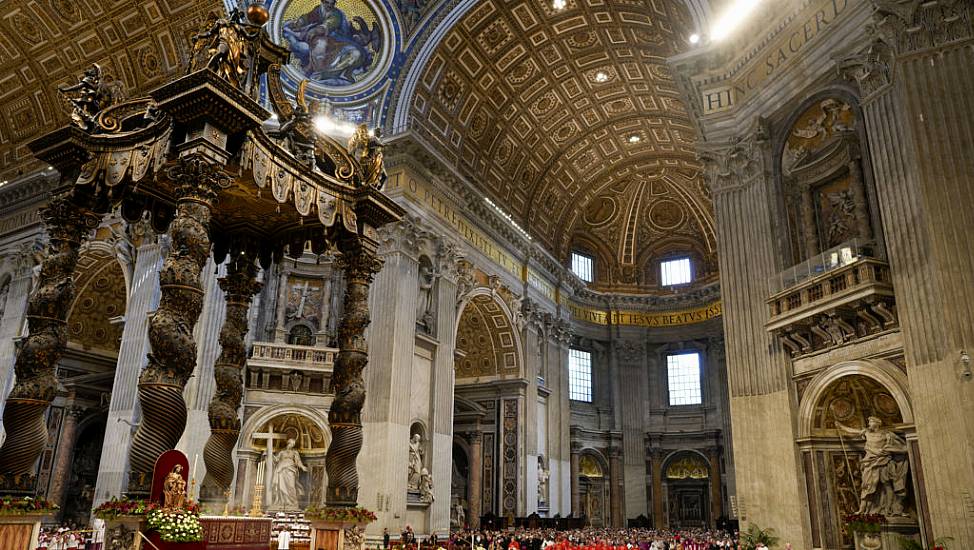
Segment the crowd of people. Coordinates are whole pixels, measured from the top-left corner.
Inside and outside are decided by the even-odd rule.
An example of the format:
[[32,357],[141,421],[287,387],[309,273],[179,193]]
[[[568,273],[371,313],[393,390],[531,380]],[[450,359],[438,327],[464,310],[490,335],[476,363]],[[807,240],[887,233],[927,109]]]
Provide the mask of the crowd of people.
[[699,529],[688,530],[628,529],[592,528],[562,531],[551,529],[531,529],[523,528],[503,531],[467,530],[453,531],[448,539],[438,539],[433,536],[420,541],[408,526],[395,542],[386,532],[383,542],[384,548],[446,548],[450,550],[719,550],[740,548],[738,533]]
[[42,528],[38,538],[37,550],[102,550],[104,538],[104,530],[80,529],[72,525],[63,524],[62,526]]

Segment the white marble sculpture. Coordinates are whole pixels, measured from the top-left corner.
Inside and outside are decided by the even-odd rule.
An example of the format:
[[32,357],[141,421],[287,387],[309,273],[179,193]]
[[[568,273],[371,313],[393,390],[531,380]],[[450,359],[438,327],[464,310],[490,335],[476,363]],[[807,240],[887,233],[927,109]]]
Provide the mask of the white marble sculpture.
[[409,445],[408,472],[408,489],[416,491],[420,489],[421,474],[423,470],[423,461],[422,436],[417,433],[412,435]]
[[285,450],[278,453],[274,459],[273,484],[273,506],[278,509],[286,511],[299,509],[299,499],[303,494],[303,489],[298,480],[301,471],[309,470],[303,463],[298,452],[294,450],[295,440],[289,439]]
[[872,416],[867,419],[867,429],[855,429],[836,422],[837,429],[865,440],[864,453],[860,461],[861,476],[860,504],[858,514],[881,514],[888,517],[905,516],[904,501],[907,495],[907,477],[909,464],[907,454],[908,450],[905,441],[891,431],[882,428],[882,420]]
[[538,503],[547,503],[548,498],[548,483],[550,476],[550,472],[548,468],[546,468],[545,459],[543,455],[539,455],[538,458]]
[[419,484],[420,500],[425,503],[432,503],[434,499],[433,489],[431,473],[424,467],[421,471]]

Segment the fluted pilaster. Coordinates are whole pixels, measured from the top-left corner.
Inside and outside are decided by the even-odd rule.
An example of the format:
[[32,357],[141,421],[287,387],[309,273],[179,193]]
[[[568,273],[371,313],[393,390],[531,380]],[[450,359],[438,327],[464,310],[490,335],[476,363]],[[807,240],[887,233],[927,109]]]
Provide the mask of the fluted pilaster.
[[67,341],[66,319],[75,294],[75,289],[72,275],[77,264],[81,245],[98,221],[98,217],[68,193],[54,198],[42,211],[42,217],[49,233],[48,255],[43,261],[37,290],[29,299],[27,313],[29,333],[18,350],[15,366],[16,382],[7,399],[2,421],[7,431],[7,437],[0,451],[0,485],[9,490],[30,489],[34,482],[32,474],[35,462],[46,445],[48,436],[44,415],[57,391],[56,366],[63,354]]
[[216,391],[209,405],[208,415],[211,434],[204,449],[204,460],[206,471],[201,490],[204,497],[225,500],[235,474],[232,453],[240,433],[240,420],[238,413],[243,391],[242,371],[247,359],[247,352],[244,340],[248,329],[247,315],[251,300],[262,286],[256,280],[257,268],[253,258],[247,255],[234,256],[229,263],[226,277],[219,279],[220,288],[225,292],[226,306],[226,316],[220,335],[221,353],[215,364],[214,371]]

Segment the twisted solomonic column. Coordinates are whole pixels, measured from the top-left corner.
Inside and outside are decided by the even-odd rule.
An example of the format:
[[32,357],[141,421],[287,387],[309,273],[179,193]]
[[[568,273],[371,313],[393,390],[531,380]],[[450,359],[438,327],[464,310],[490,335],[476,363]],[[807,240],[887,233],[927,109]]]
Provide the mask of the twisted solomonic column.
[[92,229],[98,225],[99,217],[86,207],[80,206],[70,194],[62,194],[52,199],[41,213],[49,235],[47,257],[42,261],[37,290],[30,297],[27,309],[28,334],[20,344],[15,363],[16,383],[7,399],[3,416],[3,423],[7,431],[7,437],[0,451],[0,488],[7,490],[32,490],[34,465],[49,440],[44,416],[57,391],[56,366],[62,356],[67,343],[66,320],[75,295],[73,276],[78,260],[80,247]]
[[382,263],[373,252],[356,242],[342,250],[338,263],[345,273],[346,285],[344,300],[344,315],[338,330],[338,352],[330,385],[335,397],[329,412],[329,421],[332,437],[326,457],[326,468],[328,479],[326,502],[328,506],[353,507],[357,505],[358,483],[356,461],[363,442],[361,419],[361,411],[366,397],[362,372],[368,361],[368,350],[364,332],[370,321],[368,302],[370,285],[375,275],[381,269]]
[[183,396],[184,387],[196,364],[196,344],[193,337],[193,329],[201,312],[204,294],[199,276],[210,252],[209,229],[212,205],[219,188],[226,186],[229,176],[200,157],[186,157],[168,170],[168,177],[176,184],[177,208],[169,229],[171,248],[159,273],[161,294],[159,308],[150,316],[148,336],[151,350],[148,356],[148,364],[139,379],[138,394],[143,416],[133,438],[130,456],[129,494],[136,495],[148,492],[155,461],[162,453],[175,447],[185,428],[187,412]]
[[248,330],[247,315],[253,295],[259,291],[262,285],[256,281],[257,268],[253,257],[243,254],[232,257],[229,263],[227,276],[218,281],[225,294],[226,304],[226,317],[219,337],[221,351],[214,368],[216,387],[215,394],[209,404],[208,414],[211,434],[204,448],[204,461],[207,471],[201,487],[202,493],[209,499],[222,500],[230,488],[234,475],[232,453],[240,432],[240,419],[238,415],[243,389],[242,370],[248,357],[244,339]]

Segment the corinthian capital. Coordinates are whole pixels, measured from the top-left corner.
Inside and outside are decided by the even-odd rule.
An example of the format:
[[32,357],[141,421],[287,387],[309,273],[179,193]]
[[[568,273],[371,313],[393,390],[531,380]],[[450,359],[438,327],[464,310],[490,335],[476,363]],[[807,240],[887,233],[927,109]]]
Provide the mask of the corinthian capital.
[[709,183],[715,195],[724,192],[747,187],[764,178],[770,173],[770,139],[766,121],[759,118],[750,132],[723,144],[706,144],[702,145],[698,156],[705,166]]
[[875,27],[881,39],[895,48],[895,52],[900,55],[940,47],[971,38],[974,33],[972,18],[974,6],[970,0],[872,0],[875,7]]
[[879,38],[874,38],[850,55],[837,59],[837,68],[841,76],[858,84],[863,100],[867,100],[891,84],[893,77],[893,68],[894,62],[892,49],[885,41]]

